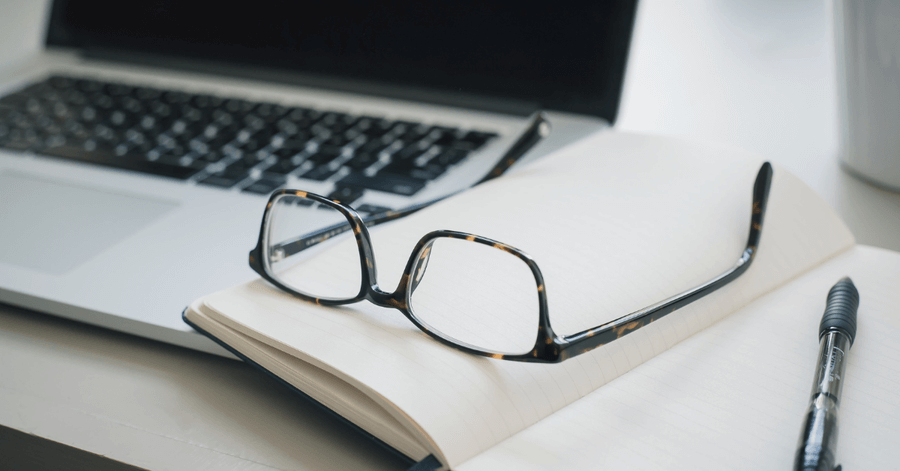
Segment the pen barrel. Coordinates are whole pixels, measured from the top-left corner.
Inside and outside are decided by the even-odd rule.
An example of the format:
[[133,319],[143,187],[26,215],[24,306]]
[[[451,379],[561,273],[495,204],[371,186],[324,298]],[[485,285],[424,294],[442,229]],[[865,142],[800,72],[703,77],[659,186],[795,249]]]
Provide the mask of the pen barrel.
[[794,471],[833,471],[835,460],[834,452],[838,433],[838,412],[843,383],[846,355],[850,347],[850,337],[840,330],[826,332],[820,342],[817,370],[812,389],[810,403],[802,430],[794,462]]

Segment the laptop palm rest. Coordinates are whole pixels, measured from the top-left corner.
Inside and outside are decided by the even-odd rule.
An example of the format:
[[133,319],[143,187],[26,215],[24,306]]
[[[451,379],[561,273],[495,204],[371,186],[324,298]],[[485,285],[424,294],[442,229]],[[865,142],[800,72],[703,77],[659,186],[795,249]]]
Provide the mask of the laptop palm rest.
[[62,275],[72,270],[161,217],[178,206],[176,202],[108,191],[22,173],[0,172],[0,262],[55,275]]

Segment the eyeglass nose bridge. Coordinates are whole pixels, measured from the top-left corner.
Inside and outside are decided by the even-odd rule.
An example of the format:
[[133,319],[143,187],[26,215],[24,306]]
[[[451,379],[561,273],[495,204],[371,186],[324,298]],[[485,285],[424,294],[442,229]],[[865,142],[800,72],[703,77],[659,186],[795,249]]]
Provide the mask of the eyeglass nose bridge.
[[376,285],[372,285],[368,291],[365,298],[374,304],[383,307],[395,308],[401,310],[401,311],[407,309],[407,304],[399,292],[390,293],[382,290]]
[[[416,245],[404,271],[396,290],[392,293],[382,290],[376,280],[374,263],[367,265],[371,281],[365,297],[374,304],[384,307],[392,307],[408,313],[410,309],[409,299],[422,280],[429,260],[435,237],[429,237],[433,234],[426,234]],[[367,243],[369,252],[372,246]],[[363,252],[367,251],[364,246]],[[365,254],[364,258],[369,259]]]

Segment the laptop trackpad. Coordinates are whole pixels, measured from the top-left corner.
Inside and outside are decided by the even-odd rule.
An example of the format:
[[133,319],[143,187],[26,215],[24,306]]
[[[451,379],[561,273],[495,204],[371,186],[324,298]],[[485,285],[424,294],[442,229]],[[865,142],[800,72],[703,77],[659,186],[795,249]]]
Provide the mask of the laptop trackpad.
[[96,189],[62,181],[54,181],[41,177],[16,173],[0,173],[0,262],[59,275],[74,269],[111,246],[136,232],[176,207],[179,203]]

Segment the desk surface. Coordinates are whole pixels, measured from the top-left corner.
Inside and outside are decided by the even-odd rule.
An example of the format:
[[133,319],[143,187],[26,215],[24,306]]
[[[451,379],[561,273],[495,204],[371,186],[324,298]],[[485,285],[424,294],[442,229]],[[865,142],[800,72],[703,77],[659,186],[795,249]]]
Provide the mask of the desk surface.
[[[402,469],[402,462],[320,411],[300,401],[274,381],[240,363],[89,326],[0,306],[0,424],[140,467],[168,469]],[[674,2],[646,0],[640,4],[618,129],[669,135],[702,142],[714,142],[754,151],[791,170],[819,193],[839,212],[861,243],[900,250],[900,195],[876,189],[842,172],[838,166],[836,85],[831,37],[831,4],[825,0],[803,0],[790,2],[743,0]],[[40,42],[43,3],[7,0],[0,7],[0,65],[34,51]]]

